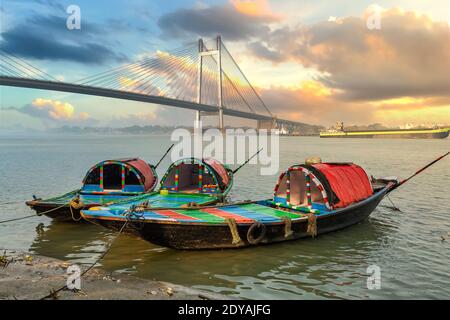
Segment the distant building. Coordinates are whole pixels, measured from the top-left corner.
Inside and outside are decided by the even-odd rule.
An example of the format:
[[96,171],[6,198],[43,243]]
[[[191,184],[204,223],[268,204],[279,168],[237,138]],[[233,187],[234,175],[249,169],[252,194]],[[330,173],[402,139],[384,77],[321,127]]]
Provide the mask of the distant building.
[[334,129],[338,131],[344,131],[344,123],[342,122],[336,122]]

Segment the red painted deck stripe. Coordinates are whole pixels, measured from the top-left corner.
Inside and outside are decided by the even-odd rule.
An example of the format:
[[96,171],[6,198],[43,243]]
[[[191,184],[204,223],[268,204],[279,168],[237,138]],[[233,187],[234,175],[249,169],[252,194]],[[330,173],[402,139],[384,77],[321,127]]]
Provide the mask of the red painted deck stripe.
[[241,223],[245,223],[252,222],[255,220],[245,217],[232,213],[220,209],[214,208],[204,208],[206,209],[201,209],[201,211],[214,215],[218,216],[222,218],[231,218],[236,220],[236,222]]
[[190,216],[184,215],[174,211],[170,210],[156,210],[158,211],[154,211],[154,213],[160,214],[176,220],[197,220],[199,219]]

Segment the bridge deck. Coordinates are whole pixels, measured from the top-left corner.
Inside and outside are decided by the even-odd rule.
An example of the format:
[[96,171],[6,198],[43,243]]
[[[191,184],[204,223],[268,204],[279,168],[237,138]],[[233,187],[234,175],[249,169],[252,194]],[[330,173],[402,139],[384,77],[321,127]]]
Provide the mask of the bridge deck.
[[[97,96],[121,99],[151,103],[206,112],[217,112],[219,109],[215,106],[180,100],[164,97],[124,91],[69,83],[44,80],[31,79],[0,76],[0,85],[8,86],[50,90],[64,92],[76,93]],[[256,120],[273,120],[273,118],[267,115],[263,115],[254,113],[224,108],[223,110],[225,115],[249,119]],[[298,125],[302,123],[280,119],[276,119],[277,124]]]

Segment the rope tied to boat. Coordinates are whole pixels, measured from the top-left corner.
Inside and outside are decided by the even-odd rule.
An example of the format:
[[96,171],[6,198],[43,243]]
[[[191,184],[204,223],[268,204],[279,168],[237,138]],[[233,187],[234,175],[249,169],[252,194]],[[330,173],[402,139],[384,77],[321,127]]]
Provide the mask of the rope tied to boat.
[[81,215],[80,214],[78,218],[75,218],[75,214],[74,214],[73,210],[80,210],[84,207],[84,203],[81,200],[78,194],[69,202],[69,209],[73,221],[78,222],[82,219]]
[[141,204],[137,205],[133,205],[130,209],[130,213],[133,214],[140,213],[138,214],[143,214],[145,211],[147,207],[145,205]]
[[77,210],[82,209],[84,207],[84,203],[81,200],[79,196],[80,195],[77,195],[70,201],[69,206],[74,209]]
[[293,233],[292,228],[292,223],[290,218],[286,216],[282,217],[283,222],[284,220],[285,225],[284,232],[284,236],[285,238],[289,238]]
[[138,231],[143,229],[145,217],[144,216],[147,206],[142,204],[138,204],[140,205],[133,205],[127,210],[123,213],[126,219],[129,223],[129,227]]
[[197,208],[201,206],[196,202],[191,202],[181,205],[181,208]]
[[125,217],[130,221],[133,221],[133,219],[139,219],[139,220],[144,218],[145,208],[141,206],[132,205],[129,210],[128,210],[124,213]]
[[69,208],[71,215],[73,221],[78,222],[82,219],[81,215],[79,215],[79,218],[75,218],[75,215],[74,214],[72,205],[69,205]]
[[237,228],[237,224],[235,219],[231,218],[226,218],[225,221],[228,225],[232,236],[232,244],[237,246],[243,244],[243,242],[239,235]]
[[313,237],[317,236],[317,219],[316,215],[312,212],[307,215],[308,219],[307,233]]
[[26,216],[0,221],[0,224],[5,223],[22,220],[25,219],[34,217],[38,217],[46,214],[60,209],[66,206],[68,204],[66,203],[65,203],[60,206],[47,210],[48,211],[37,212],[34,214]]

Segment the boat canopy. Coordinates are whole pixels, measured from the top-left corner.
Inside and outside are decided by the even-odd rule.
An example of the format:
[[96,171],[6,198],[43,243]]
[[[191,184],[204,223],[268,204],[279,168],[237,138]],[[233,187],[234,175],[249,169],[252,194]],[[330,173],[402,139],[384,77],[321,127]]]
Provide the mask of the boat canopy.
[[299,209],[304,208],[308,210],[330,210],[345,207],[355,202],[360,201],[372,195],[373,191],[369,178],[365,171],[358,165],[351,163],[319,163],[310,165],[294,165],[280,175],[279,179],[274,191],[274,201],[277,205],[291,207],[295,209]]
[[127,159],[108,160],[98,163],[91,168],[87,173],[83,181],[82,193],[102,194],[119,193],[140,193],[153,190],[157,183],[158,178],[154,168],[143,160],[138,158],[125,158]]
[[232,183],[232,173],[230,169],[215,159],[210,158],[206,158],[202,160],[195,158],[184,158],[173,163],[169,168],[161,180],[161,190],[167,190],[170,192],[195,193],[217,194],[221,194],[227,191]]

